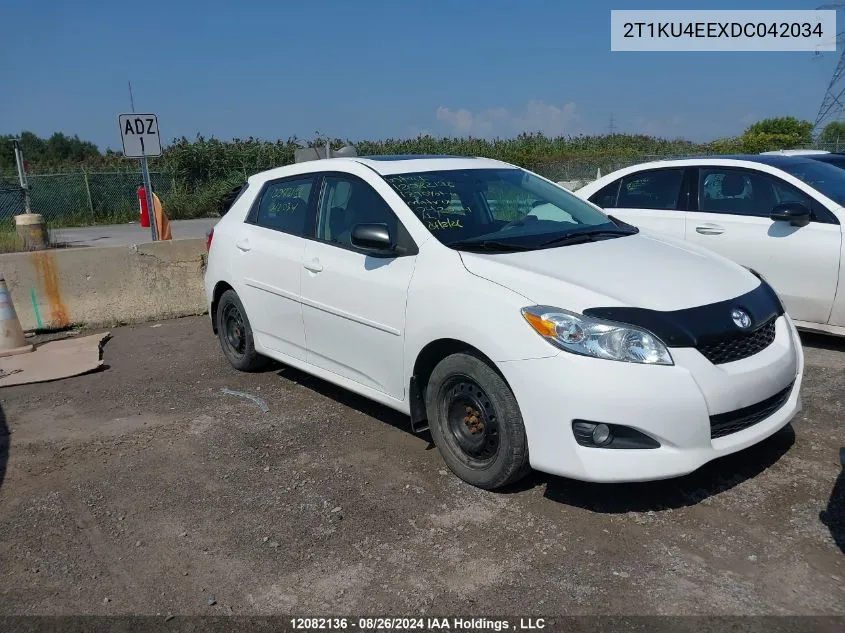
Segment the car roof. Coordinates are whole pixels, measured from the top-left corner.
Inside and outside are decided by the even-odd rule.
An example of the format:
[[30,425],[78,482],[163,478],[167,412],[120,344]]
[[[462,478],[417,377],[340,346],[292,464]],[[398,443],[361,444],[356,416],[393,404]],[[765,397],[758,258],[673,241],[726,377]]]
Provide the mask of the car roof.
[[475,169],[500,169],[505,168],[516,169],[516,166],[500,161],[486,158],[444,155],[374,155],[372,156],[340,157],[305,161],[271,169],[253,175],[250,180],[265,180],[315,172],[333,171],[353,163],[364,165],[383,176],[406,173]]
[[632,165],[633,170],[637,171],[644,167],[652,168],[669,165],[676,163],[693,164],[700,161],[712,164],[722,161],[739,161],[759,163],[779,168],[816,162],[827,155],[813,155],[803,154],[799,155],[777,154],[713,154],[711,155],[695,155],[674,157]]
[[831,152],[823,154],[808,156],[810,158],[816,161],[820,162],[833,163],[837,163],[845,161],[845,153],[837,152]]
[[791,150],[780,150],[761,152],[762,155],[785,155],[789,156],[806,155],[817,155],[828,154],[829,152],[825,150],[811,149],[795,149]]
[[497,160],[480,157],[472,157],[448,155],[377,155],[375,156],[361,156],[349,159],[366,165],[381,175],[418,172],[475,169],[515,168],[515,166]]

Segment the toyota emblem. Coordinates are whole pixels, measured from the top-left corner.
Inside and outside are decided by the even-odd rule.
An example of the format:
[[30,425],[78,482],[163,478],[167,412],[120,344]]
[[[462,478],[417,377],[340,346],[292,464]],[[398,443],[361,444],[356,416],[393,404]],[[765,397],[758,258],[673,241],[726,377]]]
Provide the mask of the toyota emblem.
[[741,309],[736,308],[731,311],[731,317],[736,326],[742,329],[748,329],[751,325],[751,318],[748,313]]

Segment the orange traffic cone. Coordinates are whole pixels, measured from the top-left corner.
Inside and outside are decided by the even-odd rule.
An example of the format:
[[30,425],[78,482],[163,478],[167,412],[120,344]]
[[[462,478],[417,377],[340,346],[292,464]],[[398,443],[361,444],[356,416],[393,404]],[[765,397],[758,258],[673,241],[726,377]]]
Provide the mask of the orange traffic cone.
[[8,356],[30,352],[34,349],[33,345],[26,343],[26,339],[18,318],[4,277],[0,273],[0,357]]
[[153,192],[153,202],[158,240],[171,240],[172,238],[169,221],[164,212],[163,206],[157,195]]

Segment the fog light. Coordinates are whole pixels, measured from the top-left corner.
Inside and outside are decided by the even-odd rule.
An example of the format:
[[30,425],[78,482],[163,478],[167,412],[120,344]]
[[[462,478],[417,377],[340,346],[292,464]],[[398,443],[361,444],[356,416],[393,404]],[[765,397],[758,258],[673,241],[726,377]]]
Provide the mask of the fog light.
[[609,442],[612,438],[608,425],[604,424],[597,424],[593,430],[592,435],[593,442],[597,445],[601,446]]
[[660,447],[660,442],[642,432],[627,426],[581,420],[572,420],[572,429],[575,440],[581,446],[591,448],[614,449],[654,449]]

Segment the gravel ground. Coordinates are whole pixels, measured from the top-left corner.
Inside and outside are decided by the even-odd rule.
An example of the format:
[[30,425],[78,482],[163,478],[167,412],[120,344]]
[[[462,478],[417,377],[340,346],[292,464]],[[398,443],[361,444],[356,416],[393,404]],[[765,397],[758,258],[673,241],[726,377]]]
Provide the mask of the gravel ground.
[[[536,474],[509,491],[493,494],[469,487],[448,472],[428,436],[411,435],[407,418],[296,371],[278,366],[259,375],[238,374],[225,363],[205,316],[116,329],[105,347],[105,371],[52,383],[0,389],[0,615],[137,614],[253,615],[264,614],[594,614],[845,615],[845,525],[820,516],[842,517],[845,494],[837,453],[845,443],[842,421],[845,396],[845,341],[805,336],[807,363],[803,412],[790,427],[757,447],[714,463],[683,479],[648,484],[596,485]],[[252,401],[220,392],[224,388],[245,391],[266,401],[268,414]]]

